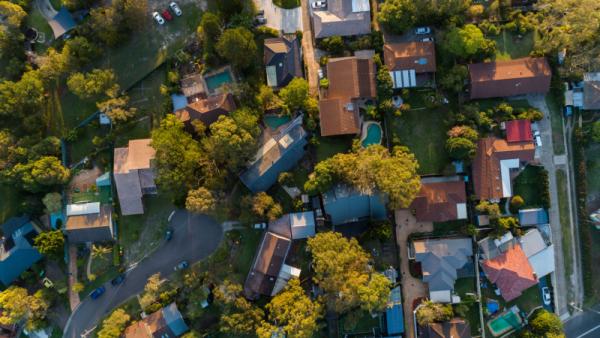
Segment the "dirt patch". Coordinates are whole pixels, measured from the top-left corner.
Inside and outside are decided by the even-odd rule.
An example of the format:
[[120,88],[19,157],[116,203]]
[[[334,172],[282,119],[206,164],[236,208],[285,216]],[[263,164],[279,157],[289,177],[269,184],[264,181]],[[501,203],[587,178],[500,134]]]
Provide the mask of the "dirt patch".
[[76,176],[74,176],[69,185],[69,191],[73,191],[77,190],[82,191],[86,191],[96,184],[96,180],[102,173],[98,167],[94,167],[93,169],[85,170],[80,171]]

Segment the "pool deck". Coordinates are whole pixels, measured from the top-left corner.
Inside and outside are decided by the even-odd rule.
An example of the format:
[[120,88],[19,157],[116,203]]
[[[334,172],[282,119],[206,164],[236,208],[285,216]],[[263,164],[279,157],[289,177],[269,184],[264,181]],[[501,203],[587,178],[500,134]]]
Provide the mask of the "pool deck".
[[363,124],[361,132],[361,137],[360,142],[362,147],[363,146],[364,148],[363,142],[366,138],[368,135],[368,130],[369,126],[374,124],[379,126],[380,132],[381,130],[381,135],[378,143],[376,144],[381,144],[381,143],[383,139],[383,130],[381,126],[380,122],[370,121],[368,121]]
[[208,95],[215,95],[223,93],[223,85],[216,88],[210,88],[206,80],[206,79],[220,74],[226,72],[228,72],[231,79],[231,84],[236,84],[237,80],[231,66],[227,65],[214,70],[212,70],[202,75],[202,80],[206,89]]

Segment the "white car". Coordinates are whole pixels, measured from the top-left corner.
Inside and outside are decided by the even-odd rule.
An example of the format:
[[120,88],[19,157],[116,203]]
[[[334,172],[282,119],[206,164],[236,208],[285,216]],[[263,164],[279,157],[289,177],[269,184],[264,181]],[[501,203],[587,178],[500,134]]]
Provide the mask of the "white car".
[[321,9],[326,8],[327,4],[326,5],[326,1],[314,1],[316,2],[312,2],[311,5],[313,9]]
[[179,6],[174,2],[170,2],[169,5],[170,9],[174,12],[176,16],[181,16],[182,14],[182,12]]
[[432,37],[427,37],[425,38],[424,38],[420,41],[425,42],[434,42],[434,38]]
[[152,15],[152,16],[156,22],[160,25],[163,25],[165,22],[164,18],[157,12],[153,12]]
[[538,135],[539,136],[535,136],[535,142],[538,147],[541,147],[542,145],[542,141],[540,136]]
[[415,29],[415,34],[420,35],[430,34],[431,33],[431,29],[428,27],[419,27]]
[[551,295],[550,291],[548,287],[543,287],[542,290],[543,301],[544,305],[548,306],[551,305]]
[[324,76],[322,68],[319,68],[318,71],[318,77],[319,79],[323,79]]
[[264,223],[257,223],[253,225],[254,229],[266,229],[267,225],[267,224],[263,222]]

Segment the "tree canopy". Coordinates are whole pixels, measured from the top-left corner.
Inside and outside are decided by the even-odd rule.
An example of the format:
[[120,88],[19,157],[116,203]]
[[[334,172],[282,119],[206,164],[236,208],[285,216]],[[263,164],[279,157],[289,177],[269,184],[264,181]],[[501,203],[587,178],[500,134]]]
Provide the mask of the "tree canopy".
[[206,213],[214,210],[216,203],[215,199],[212,193],[207,189],[203,187],[198,188],[189,191],[186,200],[186,209],[193,212],[200,213]]
[[111,315],[102,322],[102,326],[98,333],[98,338],[118,338],[121,336],[127,325],[131,319],[129,315],[121,308],[119,308],[111,313]]
[[43,327],[46,315],[49,305],[40,289],[32,295],[29,295],[26,289],[16,286],[11,286],[0,293],[0,308],[3,310],[0,314],[0,324],[7,325],[17,324],[25,320],[25,327],[29,330],[36,330]]
[[408,207],[420,189],[420,179],[417,173],[418,164],[413,154],[404,147],[395,147],[391,153],[384,147],[380,145],[373,145],[345,154],[341,153],[318,163],[305,185],[305,189],[312,193],[319,192],[323,193],[330,189],[334,183],[339,181],[350,184],[366,194],[378,191],[387,195],[389,199],[391,208],[404,208]]
[[465,59],[467,59],[479,53],[484,51],[493,45],[493,41],[487,40],[480,29],[476,26],[472,24],[466,24],[463,28],[455,27],[449,31],[445,38],[445,47],[452,53],[458,57]]
[[243,69],[253,64],[255,58],[253,57],[257,52],[257,47],[252,32],[243,27],[226,29],[221,35],[216,45],[216,49],[219,54],[230,62],[238,69]]
[[63,234],[61,230],[57,230],[53,231],[49,231],[41,232],[34,240],[34,246],[41,254],[46,255],[53,258],[61,258],[64,254],[64,246],[65,240]]

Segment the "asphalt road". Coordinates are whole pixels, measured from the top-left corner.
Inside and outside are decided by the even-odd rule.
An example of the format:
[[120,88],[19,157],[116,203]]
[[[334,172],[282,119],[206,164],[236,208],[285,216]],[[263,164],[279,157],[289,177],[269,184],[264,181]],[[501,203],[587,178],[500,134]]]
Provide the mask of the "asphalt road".
[[600,303],[591,308],[586,308],[584,312],[579,312],[567,320],[564,324],[565,331],[567,338],[589,338],[600,337]]
[[174,272],[173,267],[182,260],[187,260],[190,264],[198,261],[210,255],[218,246],[222,238],[223,232],[221,226],[208,216],[189,213],[185,211],[177,211],[173,216],[170,223],[174,230],[173,237],[169,242],[165,242],[160,248],[129,271],[124,282],[116,287],[111,286],[109,282],[105,284],[106,291],[98,300],[93,300],[88,296],[71,315],[63,334],[63,338],[78,338],[96,326],[101,319],[126,300],[142,291],[148,278],[159,271],[164,278]]

